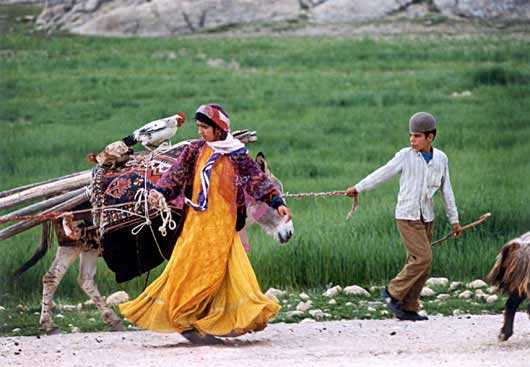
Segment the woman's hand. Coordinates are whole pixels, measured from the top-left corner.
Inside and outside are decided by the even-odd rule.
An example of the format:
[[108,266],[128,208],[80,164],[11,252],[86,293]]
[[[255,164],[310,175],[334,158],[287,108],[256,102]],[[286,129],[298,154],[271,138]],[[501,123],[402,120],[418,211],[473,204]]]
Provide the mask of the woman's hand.
[[148,204],[152,207],[156,209],[163,209],[168,206],[167,205],[164,195],[158,191],[153,189],[154,190],[150,190],[148,200]]
[[285,223],[287,223],[292,219],[292,215],[290,210],[284,205],[282,205],[278,207],[277,210],[280,216],[284,218]]

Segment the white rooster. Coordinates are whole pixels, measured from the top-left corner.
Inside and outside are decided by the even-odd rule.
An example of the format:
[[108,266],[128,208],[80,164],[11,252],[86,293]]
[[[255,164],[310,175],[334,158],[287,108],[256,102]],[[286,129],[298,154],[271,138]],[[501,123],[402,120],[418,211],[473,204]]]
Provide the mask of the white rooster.
[[130,135],[121,140],[128,146],[132,146],[139,142],[147,149],[150,150],[155,147],[170,139],[175,135],[178,128],[185,122],[186,118],[183,112],[178,112],[176,115],[153,121],[136,130]]

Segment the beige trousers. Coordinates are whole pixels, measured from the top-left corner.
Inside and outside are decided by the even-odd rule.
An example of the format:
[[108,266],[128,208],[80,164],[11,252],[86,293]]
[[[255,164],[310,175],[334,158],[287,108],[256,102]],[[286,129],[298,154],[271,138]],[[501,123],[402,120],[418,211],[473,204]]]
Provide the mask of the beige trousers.
[[402,309],[412,311],[418,311],[419,307],[419,299],[421,291],[425,283],[429,276],[432,259],[432,251],[431,246],[434,222],[430,222],[426,223],[421,220],[401,220],[397,219],[397,226],[407,252],[407,257],[405,265],[399,274],[390,282],[388,287],[389,293],[401,303]]

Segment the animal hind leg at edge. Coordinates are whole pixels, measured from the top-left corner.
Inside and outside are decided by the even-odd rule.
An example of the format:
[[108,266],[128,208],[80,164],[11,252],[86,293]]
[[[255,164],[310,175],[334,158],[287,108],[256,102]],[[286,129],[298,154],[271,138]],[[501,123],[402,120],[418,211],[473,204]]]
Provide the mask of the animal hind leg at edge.
[[63,247],[59,246],[55,257],[48,271],[44,275],[42,279],[43,283],[43,291],[41,307],[40,328],[48,334],[55,334],[60,332],[58,327],[54,323],[52,317],[53,297],[63,277],[68,269],[77,257],[79,255],[80,249],[75,247]]
[[102,297],[97,286],[96,280],[97,262],[99,257],[97,250],[92,250],[90,251],[82,252],[80,256],[80,269],[79,273],[78,284],[94,303],[101,315],[104,322],[110,326],[113,331],[123,331],[124,329],[122,321],[116,314],[107,304]]
[[524,296],[514,295],[512,294],[506,302],[504,313],[504,323],[501,329],[500,333],[498,337],[500,341],[505,341],[509,339],[513,334],[513,327],[515,314],[518,308],[525,298]]

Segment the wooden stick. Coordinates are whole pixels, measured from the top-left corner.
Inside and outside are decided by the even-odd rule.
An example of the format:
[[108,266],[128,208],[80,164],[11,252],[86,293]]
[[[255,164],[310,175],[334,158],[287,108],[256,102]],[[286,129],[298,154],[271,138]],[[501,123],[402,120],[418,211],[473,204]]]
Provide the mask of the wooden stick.
[[[6,239],[31,228],[49,219],[33,219],[20,222],[16,224],[6,228],[0,231],[0,241]],[[44,214],[52,212],[56,212],[67,211],[74,208],[79,205],[80,205],[89,200],[89,198],[86,192],[81,194],[62,203],[44,211],[40,214]]]
[[[491,213],[487,213],[483,215],[478,219],[478,220],[469,224],[465,225],[462,229],[464,231],[470,228],[482,223],[483,222],[491,216]],[[450,238],[454,236],[453,232],[451,232],[444,237],[436,241],[431,244],[432,247],[436,246]]]
[[0,210],[8,208],[47,196],[52,196],[63,191],[68,191],[80,188],[89,184],[91,179],[92,171],[85,171],[84,173],[52,182],[33,187],[20,192],[15,193],[0,199]]
[[0,193],[0,198],[3,198],[20,192],[47,184],[55,182],[85,174],[91,170],[85,170],[87,171],[83,171],[68,175],[57,178],[55,178],[37,183],[35,183],[15,188],[1,192]]
[[14,217],[19,216],[23,216],[43,210],[45,210],[68,200],[83,193],[86,189],[86,187],[82,187],[82,188],[60,195],[51,198],[43,201],[23,208],[0,217],[0,221]]

